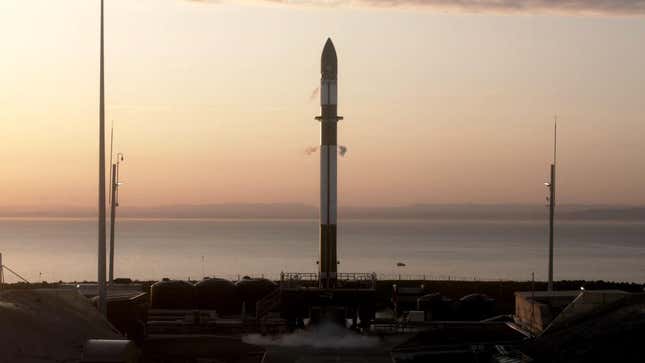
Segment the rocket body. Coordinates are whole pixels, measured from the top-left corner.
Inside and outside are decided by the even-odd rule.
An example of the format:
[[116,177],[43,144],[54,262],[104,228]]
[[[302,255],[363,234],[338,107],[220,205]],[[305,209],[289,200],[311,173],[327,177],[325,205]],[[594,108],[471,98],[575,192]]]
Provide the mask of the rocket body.
[[337,115],[337,55],[333,44],[329,38],[324,47],[321,59],[321,85],[320,90],[321,116],[316,117],[321,124],[320,171],[320,250],[319,273],[320,288],[335,288],[337,276],[337,154],[337,122],[343,118]]

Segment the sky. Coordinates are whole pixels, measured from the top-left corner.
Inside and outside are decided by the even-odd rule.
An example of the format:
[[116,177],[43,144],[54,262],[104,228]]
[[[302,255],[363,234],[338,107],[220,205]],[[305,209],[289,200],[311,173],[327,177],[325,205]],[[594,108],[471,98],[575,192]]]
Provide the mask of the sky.
[[[123,152],[121,204],[141,206],[219,203],[319,203],[319,158],[304,151],[319,143],[318,100],[314,94],[320,79],[320,53],[327,37],[333,38],[339,57],[339,113],[346,118],[339,124],[339,142],[349,150],[339,161],[339,201],[340,205],[382,206],[421,203],[544,203],[549,166],[552,160],[553,118],[558,114],[558,200],[562,203],[609,204],[645,204],[645,101],[645,5],[643,1],[574,0],[470,1],[431,0],[267,1],[106,0],[106,94],[108,127],[115,123],[115,152]],[[0,164],[0,208],[19,206],[93,206],[97,204],[99,24],[99,2],[86,0],[3,0],[0,4]]]

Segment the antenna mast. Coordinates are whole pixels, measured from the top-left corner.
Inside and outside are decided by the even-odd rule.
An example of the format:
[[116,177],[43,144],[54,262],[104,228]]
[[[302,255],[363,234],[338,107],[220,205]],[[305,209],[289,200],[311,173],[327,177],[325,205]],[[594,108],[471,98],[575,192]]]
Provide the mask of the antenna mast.
[[557,115],[555,115],[554,118],[554,147],[553,164],[556,165],[557,157],[556,152],[557,154]]
[[553,265],[554,243],[554,225],[555,203],[556,176],[557,138],[557,115],[554,118],[554,138],[553,163],[550,167],[550,181],[548,184],[550,194],[549,197],[549,254],[548,277],[548,291],[553,291]]

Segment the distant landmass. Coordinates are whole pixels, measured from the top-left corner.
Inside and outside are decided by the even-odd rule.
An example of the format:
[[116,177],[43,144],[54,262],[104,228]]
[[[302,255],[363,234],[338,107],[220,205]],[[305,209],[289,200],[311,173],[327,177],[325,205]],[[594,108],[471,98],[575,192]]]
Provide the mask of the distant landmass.
[[[492,204],[417,204],[413,205],[392,207],[372,207],[340,206],[338,212],[339,218],[358,219],[449,219],[526,220],[545,219],[549,210],[543,205]],[[121,206],[118,211],[119,217],[134,218],[221,218],[244,219],[318,219],[318,207],[304,204],[214,204],[192,205],[170,205],[151,207]],[[555,212],[559,220],[604,220],[627,221],[645,221],[645,206],[567,205],[560,205]],[[96,216],[96,209],[87,207],[70,206],[57,208],[19,207],[10,207],[0,208],[0,217],[24,217],[83,218]]]

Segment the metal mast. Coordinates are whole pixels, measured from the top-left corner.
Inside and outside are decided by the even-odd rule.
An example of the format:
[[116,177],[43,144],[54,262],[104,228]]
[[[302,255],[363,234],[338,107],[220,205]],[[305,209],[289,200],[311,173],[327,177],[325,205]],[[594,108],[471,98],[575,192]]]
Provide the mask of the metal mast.
[[550,194],[549,197],[549,255],[548,278],[548,291],[553,291],[553,265],[554,243],[554,215],[555,211],[556,173],[557,130],[557,115],[554,119],[554,139],[553,162],[550,167],[550,181],[548,184]]
[[119,178],[120,161],[124,161],[124,157],[122,153],[117,153],[117,162],[112,164],[111,179],[111,206],[110,229],[109,259],[109,283],[112,284],[114,279],[114,261],[115,239],[116,208],[119,206],[119,195],[118,190],[120,185]]
[[4,283],[4,272],[3,274],[4,269],[2,259],[2,254],[0,251],[0,288],[2,288],[2,286]]
[[104,1],[101,0],[100,5],[100,86],[99,119],[99,163],[98,206],[99,211],[98,223],[98,309],[104,316],[107,312],[106,266],[106,200],[105,165],[105,102],[104,79]]

